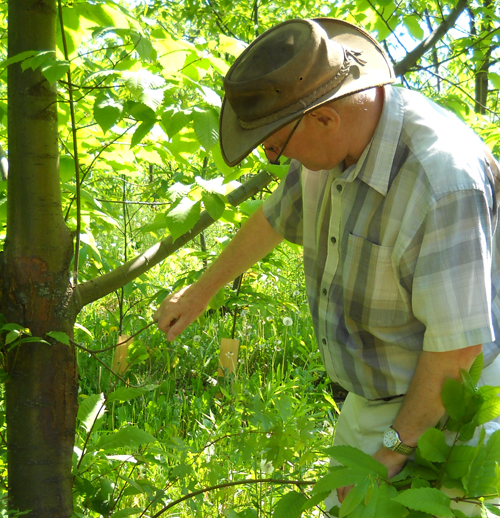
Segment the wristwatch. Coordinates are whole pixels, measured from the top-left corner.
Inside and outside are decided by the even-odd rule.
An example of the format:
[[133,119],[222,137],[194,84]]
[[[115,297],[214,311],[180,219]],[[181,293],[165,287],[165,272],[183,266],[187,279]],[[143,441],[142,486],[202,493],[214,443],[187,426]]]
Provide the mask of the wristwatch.
[[392,426],[384,432],[383,441],[383,445],[387,448],[391,450],[406,456],[410,455],[414,452],[416,448],[407,445],[402,442],[398,433]]

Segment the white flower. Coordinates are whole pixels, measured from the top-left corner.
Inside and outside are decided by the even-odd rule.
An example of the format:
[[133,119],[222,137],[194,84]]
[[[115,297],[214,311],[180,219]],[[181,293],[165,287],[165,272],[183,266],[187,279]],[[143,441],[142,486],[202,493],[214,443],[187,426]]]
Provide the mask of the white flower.
[[293,293],[293,296],[296,297],[300,295],[300,291],[299,290],[295,290]]
[[287,326],[291,326],[293,324],[293,320],[289,317],[284,317],[283,320],[283,325]]
[[193,337],[193,341],[198,342],[201,340],[201,336],[200,335],[196,335]]

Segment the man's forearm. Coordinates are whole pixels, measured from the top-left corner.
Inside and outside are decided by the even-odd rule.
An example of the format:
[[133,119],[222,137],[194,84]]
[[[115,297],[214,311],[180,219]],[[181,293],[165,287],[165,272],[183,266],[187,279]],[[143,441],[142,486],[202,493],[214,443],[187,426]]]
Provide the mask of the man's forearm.
[[261,207],[253,213],[218,257],[199,279],[196,284],[200,290],[202,287],[210,298],[215,295],[220,288],[234,279],[264,257],[282,241],[283,237],[274,230],[265,217]]
[[157,322],[159,328],[167,333],[167,339],[172,341],[190,324],[204,312],[210,300],[226,283],[231,281],[265,256],[282,241],[283,237],[275,231],[268,222],[260,207],[245,223],[221,254],[201,276],[196,283],[166,298],[155,313],[154,317]]
[[438,353],[423,351],[420,358],[414,375],[411,381],[408,392],[401,408],[393,424],[394,428],[398,431],[403,442],[411,446],[416,446],[419,438],[427,429],[435,426],[445,413],[441,395],[443,385],[448,378],[461,380],[460,369],[469,370],[475,358],[481,351],[483,345],[477,345],[458,350]]

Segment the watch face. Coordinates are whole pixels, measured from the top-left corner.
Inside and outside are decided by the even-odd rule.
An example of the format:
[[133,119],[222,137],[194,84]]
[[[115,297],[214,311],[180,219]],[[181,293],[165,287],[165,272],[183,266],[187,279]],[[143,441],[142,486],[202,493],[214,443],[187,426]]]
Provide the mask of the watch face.
[[385,433],[383,439],[383,445],[391,450],[399,441],[400,443],[397,432],[394,429],[390,428]]

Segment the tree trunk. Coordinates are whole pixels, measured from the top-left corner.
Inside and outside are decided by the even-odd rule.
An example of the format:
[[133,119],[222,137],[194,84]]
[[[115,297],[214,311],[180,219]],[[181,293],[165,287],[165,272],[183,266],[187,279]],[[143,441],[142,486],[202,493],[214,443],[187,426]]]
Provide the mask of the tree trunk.
[[[9,67],[8,76],[9,103],[8,110],[9,134],[9,160],[7,236],[2,264],[2,278],[1,309],[8,322],[15,322],[29,328],[33,336],[45,338],[48,331],[62,331],[71,336],[76,315],[69,269],[73,249],[71,235],[63,221],[58,168],[58,137],[56,91],[44,78],[39,69],[23,71],[18,63]],[[72,515],[72,487],[71,466],[77,407],[77,375],[74,349],[50,339],[51,346],[40,342],[22,344],[4,352],[10,379],[6,384],[9,502],[10,510],[32,510],[29,516],[33,518],[64,518]],[[9,0],[9,57],[28,50],[54,50],[56,34],[56,0]]]

